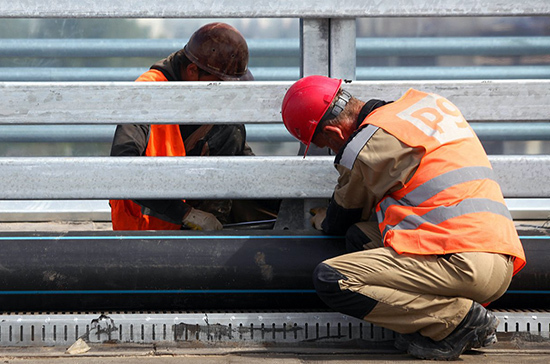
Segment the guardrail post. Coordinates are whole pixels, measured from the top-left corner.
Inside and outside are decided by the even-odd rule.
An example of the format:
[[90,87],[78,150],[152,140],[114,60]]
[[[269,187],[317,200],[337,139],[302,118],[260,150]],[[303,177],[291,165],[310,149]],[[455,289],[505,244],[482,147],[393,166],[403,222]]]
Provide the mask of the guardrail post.
[[329,75],[329,49],[330,23],[330,19],[301,19],[300,24],[300,42],[301,64],[301,77],[317,74],[322,75]]
[[[332,33],[331,25],[333,20],[325,18],[323,19],[301,19],[300,24],[301,77],[317,74],[331,76],[331,52],[338,52],[338,46],[331,47]],[[302,200],[286,199],[282,201],[279,213],[283,222],[276,225],[276,228],[284,229],[290,226],[301,229],[312,229],[309,220],[309,209],[313,207],[314,201],[308,199]],[[307,154],[312,155],[329,155],[329,148],[318,148],[312,144]],[[303,220],[291,223],[292,219],[288,217],[296,216],[295,211],[302,211]],[[338,26],[337,37],[338,39],[343,32],[343,27]],[[302,155],[305,151],[305,147],[302,143],[298,155]],[[353,35],[353,42],[355,46],[355,32]],[[355,53],[352,54],[355,62]]]
[[356,67],[356,21],[354,17],[353,19],[301,19],[300,27],[301,77],[317,74],[349,79],[356,79],[355,75]]
[[354,19],[330,19],[329,61],[329,75],[333,77],[354,80],[356,79],[356,20]]

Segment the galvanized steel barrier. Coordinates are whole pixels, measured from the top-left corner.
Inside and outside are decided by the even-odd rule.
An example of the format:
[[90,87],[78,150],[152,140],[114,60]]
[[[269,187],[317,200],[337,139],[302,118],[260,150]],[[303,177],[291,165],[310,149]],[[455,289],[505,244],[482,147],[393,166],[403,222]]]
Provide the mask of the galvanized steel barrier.
[[[175,198],[183,196],[190,198],[310,198],[329,197],[336,177],[330,158],[311,156],[303,160],[299,157],[197,158],[116,158],[100,157],[78,158],[0,158],[3,173],[0,177],[3,187],[0,193],[0,199],[92,199],[115,198]],[[243,122],[250,124],[281,124],[280,107],[282,97],[291,82],[265,82],[243,83],[236,82],[188,83],[183,89],[178,83],[18,83],[0,82],[0,125],[62,124],[119,124],[140,122],[154,124],[171,122],[184,123],[199,123],[207,119],[211,124]],[[411,86],[443,95],[454,101],[471,122],[547,122],[550,108],[550,80],[525,80],[520,83],[513,81],[471,81],[379,82],[357,81],[344,85],[347,89],[359,98],[367,98],[371,95],[387,99],[395,99]],[[549,158],[544,156],[502,156],[492,158],[507,197],[550,197],[550,186],[538,182],[550,178]],[[204,104],[209,108],[195,107]]]
[[[367,40],[355,40],[355,19],[360,17],[477,16],[537,16],[550,14],[550,3],[544,0],[521,3],[511,0],[488,3],[478,0],[454,1],[427,1],[417,4],[402,0],[387,3],[376,1],[347,1],[334,8],[332,1],[303,1],[298,3],[255,1],[252,7],[249,2],[212,1],[193,3],[152,4],[143,0],[127,2],[111,0],[74,2],[66,0],[52,2],[33,0],[15,2],[0,0],[0,18],[158,18],[289,17],[301,19],[299,45],[276,44],[277,52],[299,53],[301,64],[299,75],[322,74],[354,80],[360,71],[356,69],[356,53],[365,53]],[[187,83],[185,89],[176,84],[137,84],[130,82],[4,82],[0,84],[0,126],[30,126],[39,125],[55,127],[89,125],[108,127],[123,123],[194,123],[206,120],[211,123],[245,122],[263,132],[273,133],[275,139],[284,140],[279,110],[281,99],[290,82],[273,81],[242,84],[220,83]],[[222,159],[211,158],[190,169],[179,167],[193,163],[192,158],[167,160],[160,158],[151,167],[148,161],[126,159],[122,161],[100,158],[0,158],[3,170],[0,180],[4,186],[1,199],[73,199],[140,196],[191,196],[198,197],[243,196],[238,190],[250,177],[234,178],[231,186],[221,187],[206,171],[215,171],[220,178],[225,178],[237,162],[226,162]],[[491,127],[492,123],[501,123],[491,129],[491,134],[501,125],[521,125],[522,131],[515,127],[509,133],[530,137],[537,133],[542,141],[548,136],[549,114],[548,78],[535,80],[449,81],[363,81],[345,85],[360,98],[379,97],[393,100],[410,87],[442,94],[456,103],[470,121]],[[314,176],[315,172],[306,172],[320,163],[314,156],[302,161],[291,158],[272,159],[268,157],[246,161],[257,176],[269,176],[268,180],[274,182],[274,167],[284,165],[286,175],[299,180],[320,179],[319,188],[308,188],[297,183],[296,190],[248,186],[249,197],[328,197],[332,175],[329,160],[323,160],[323,177]],[[537,180],[547,180],[550,169],[545,157],[522,157],[502,156],[495,159],[495,167],[502,170],[500,178],[507,196],[542,197],[549,195],[545,184],[537,185]],[[132,168],[161,169],[172,164],[185,171],[183,175],[165,177],[167,188],[161,193],[149,188],[129,193],[122,187]],[[485,41],[470,48],[499,53],[522,51],[538,54],[548,48],[547,38],[534,38],[527,43],[511,38]],[[466,52],[460,48],[468,39],[459,40],[450,47],[431,45],[426,49],[428,40],[419,39],[403,52],[409,55],[435,51],[451,54]],[[396,50],[396,43],[369,41],[377,54],[393,54]],[[29,48],[3,39],[4,50],[28,56]],[[84,42],[78,46],[65,43],[62,47],[86,53],[96,46]],[[199,190],[183,188],[185,178],[204,187]],[[62,50],[58,41],[49,39],[50,53]],[[258,49],[259,54],[269,54],[264,45],[252,43],[252,50]],[[105,181],[100,192],[92,187],[91,181]],[[517,184],[517,175],[533,177]],[[85,177],[84,170],[95,170],[93,177]],[[208,109],[195,107],[208,102]],[[391,78],[390,74],[379,77]]]
[[[517,36],[507,37],[379,38],[356,38],[356,54],[358,60],[376,57],[435,57],[447,55],[478,56],[533,56],[550,54],[550,37]],[[18,57],[35,58],[40,60],[58,58],[153,57],[160,59],[185,45],[186,39],[0,39],[0,57]],[[392,66],[378,67],[358,66],[356,70],[356,78],[360,80],[369,80],[502,79],[537,79],[550,77],[550,65],[518,65],[468,66],[457,67],[447,66]],[[247,41],[249,47],[251,70],[257,81],[296,80],[300,75],[300,40],[296,39],[251,39]],[[0,67],[0,81],[133,81],[147,69],[147,64],[142,67],[53,67],[49,66],[9,67]],[[266,58],[277,59],[285,59],[284,66],[269,66],[261,61]]]

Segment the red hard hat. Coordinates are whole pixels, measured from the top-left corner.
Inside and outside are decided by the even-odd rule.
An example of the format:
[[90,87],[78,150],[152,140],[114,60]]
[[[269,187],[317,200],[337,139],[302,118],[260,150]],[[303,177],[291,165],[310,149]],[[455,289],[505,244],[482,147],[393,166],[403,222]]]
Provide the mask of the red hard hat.
[[217,76],[226,81],[254,80],[248,68],[249,52],[246,41],[240,32],[229,24],[217,22],[204,25],[196,31],[195,31],[185,46],[183,50],[188,59],[206,72]]
[[291,86],[285,95],[282,105],[282,116],[284,124],[287,129],[295,138],[299,140],[307,146],[304,156],[311,143],[316,127],[327,111],[339,90],[342,83],[342,79],[336,79],[323,76],[314,75],[303,78],[299,80]]

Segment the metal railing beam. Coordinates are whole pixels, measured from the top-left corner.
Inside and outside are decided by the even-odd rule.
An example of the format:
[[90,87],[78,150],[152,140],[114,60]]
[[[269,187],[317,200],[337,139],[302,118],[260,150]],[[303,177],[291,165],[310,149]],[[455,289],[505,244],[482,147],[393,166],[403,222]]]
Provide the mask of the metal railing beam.
[[[357,80],[499,80],[532,79],[550,79],[550,66],[523,66],[515,65],[513,66],[475,66],[453,67],[356,67],[356,74]],[[92,82],[111,81],[133,81],[149,68],[139,68],[112,67],[92,68],[68,67],[15,67],[13,68],[0,68],[0,82],[81,82],[88,81]],[[299,67],[250,67],[257,81],[295,81],[301,77]],[[311,70],[306,74],[326,74],[317,66],[311,67],[307,66],[305,70]]]
[[[213,124],[234,123],[256,124],[281,122],[280,107],[285,93],[292,83],[286,82],[186,82],[184,87],[178,82],[159,82],[153,83],[139,82],[64,82],[56,83],[0,82],[0,124],[120,124],[127,123],[160,124],[171,123],[186,124],[209,123]],[[404,81],[400,82],[384,81],[375,82],[361,81],[346,83],[344,87],[356,97],[365,101],[374,98],[394,100],[401,96],[410,88],[436,93],[448,98],[459,108],[468,120],[473,122],[512,121],[546,122],[550,114],[550,80],[504,80],[500,81]],[[208,108],[196,107],[208,103]]]
[[348,0],[335,6],[333,1],[325,0],[304,0],[296,2],[287,2],[267,0],[242,1],[212,0],[197,2],[152,2],[145,0],[119,1],[107,0],[84,0],[80,1],[64,0],[51,1],[39,0],[20,0],[16,2],[9,0],[0,0],[0,17],[18,18],[142,18],[232,18],[287,17],[310,18],[391,17],[437,16],[524,16],[550,14],[550,3],[545,0],[532,0],[528,2],[520,2],[513,0],[502,0],[491,2],[480,0],[429,1],[413,2],[406,0],[380,1],[376,0]]
[[[0,142],[5,143],[60,143],[64,142],[77,143],[111,143],[115,129],[115,125],[0,125]],[[493,122],[491,123],[472,123],[471,126],[482,141],[515,141],[550,140],[550,123],[524,122],[507,123]],[[297,142],[287,131],[281,122],[277,124],[250,124],[246,126],[247,134],[247,141],[252,142],[272,143],[289,142]]]
[[[532,36],[528,37],[520,36],[506,37],[399,37],[394,38],[364,37],[356,39],[357,57],[414,56],[467,55],[503,56],[526,55],[543,55],[550,54],[550,37],[540,36]],[[183,47],[187,40],[182,39],[85,39],[0,39],[0,57],[63,58],[141,57],[163,57]],[[247,39],[251,60],[255,57],[300,57],[300,48],[299,39]],[[346,22],[347,18],[340,21]]]
[[[214,199],[243,198],[330,198],[338,176],[333,164],[334,157],[257,157],[161,157],[153,158],[131,157],[83,157],[75,158],[53,157],[34,157],[0,158],[0,186],[0,200],[18,200],[41,199],[49,200],[68,199],[91,199],[206,198]],[[504,196],[510,198],[544,198],[550,196],[550,184],[539,182],[550,180],[550,156],[489,156],[495,172],[495,179],[500,183]]]

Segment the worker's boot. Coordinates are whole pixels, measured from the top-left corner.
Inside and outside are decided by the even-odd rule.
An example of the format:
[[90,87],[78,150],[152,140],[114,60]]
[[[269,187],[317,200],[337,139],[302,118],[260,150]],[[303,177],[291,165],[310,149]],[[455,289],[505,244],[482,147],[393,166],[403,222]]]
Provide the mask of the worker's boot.
[[416,339],[420,339],[422,335],[417,332],[414,333],[406,334],[404,334],[396,333],[396,337],[394,342],[394,346],[398,351],[403,352],[407,352],[410,344]]
[[[396,333],[396,337],[394,342],[394,346],[398,351],[403,352],[407,352],[410,344],[416,339],[420,338],[422,336],[418,332],[414,332],[416,333],[404,334]],[[471,348],[475,349],[489,346],[497,342],[496,331],[490,334],[482,341],[481,340],[473,344]]]
[[490,345],[496,342],[496,331],[499,321],[494,315],[476,302],[474,302],[468,313],[461,323],[445,339],[438,341],[433,341],[432,339],[419,335],[413,338],[409,345],[407,350],[410,355],[423,359],[438,360],[456,360],[463,352],[472,348],[477,348]]

